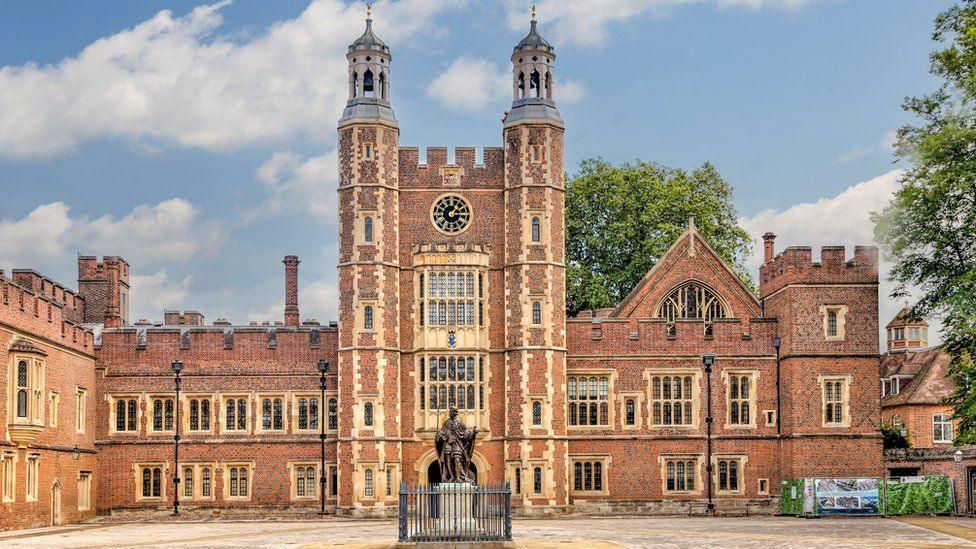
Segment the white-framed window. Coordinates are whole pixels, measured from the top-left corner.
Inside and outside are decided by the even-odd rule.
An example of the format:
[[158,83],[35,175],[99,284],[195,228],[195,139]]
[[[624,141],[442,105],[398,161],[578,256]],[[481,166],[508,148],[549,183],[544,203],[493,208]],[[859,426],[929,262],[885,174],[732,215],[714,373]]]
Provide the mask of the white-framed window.
[[114,396],[110,398],[112,402],[111,411],[111,427],[110,432],[115,433],[138,433],[139,409],[139,402],[137,397],[133,396]]
[[365,497],[374,497],[374,477],[372,468],[366,468],[364,471],[364,478],[363,493]]
[[223,399],[222,414],[223,412],[222,424],[224,432],[239,433],[243,433],[248,431],[249,406],[249,398],[243,395],[224,395]]
[[483,292],[483,274],[472,271],[427,271],[421,275],[421,285],[419,286],[418,297],[422,305],[420,309],[426,311],[426,325],[430,327],[441,326],[447,327],[456,326],[477,326],[482,324]]
[[318,431],[321,414],[320,409],[320,397],[316,395],[297,395],[294,400],[295,411],[296,411],[295,426],[296,430],[305,431]]
[[663,464],[664,486],[664,493],[692,493],[697,491],[699,483],[698,472],[698,459],[694,457],[666,457],[662,458]]
[[149,430],[154,433],[169,432],[173,432],[174,428],[175,406],[173,397],[151,397],[151,420]]
[[50,408],[49,423],[49,427],[58,427],[58,415],[60,403],[60,394],[53,391],[49,393],[49,404]]
[[40,469],[39,470],[40,458],[40,454],[28,454],[27,458],[26,477],[26,501],[37,501],[38,497],[38,489]]
[[186,398],[187,408],[186,424],[188,432],[209,432],[212,428],[212,400],[211,396],[193,397]]
[[311,462],[306,463],[293,463],[291,466],[291,488],[292,499],[301,500],[315,500],[318,496],[318,464]]
[[588,375],[580,373],[570,375],[567,379],[568,417],[570,426],[609,426],[609,393],[610,375]]
[[695,416],[695,389],[697,382],[695,374],[677,374],[675,375],[655,375],[651,377],[651,418],[653,426],[690,426],[694,424]]
[[78,491],[77,506],[79,511],[86,511],[91,509],[91,479],[92,475],[91,471],[80,471],[78,475]]
[[283,396],[264,396],[260,398],[261,406],[261,431],[284,431],[285,427],[284,414],[284,403],[285,401]]
[[77,434],[84,434],[86,428],[87,406],[87,390],[83,388],[79,387],[76,394],[76,430]]
[[572,473],[573,477],[572,492],[583,494],[592,493],[590,494],[603,493],[606,491],[606,477],[607,463],[605,459],[596,459],[590,458],[582,459],[572,458]]
[[224,498],[234,500],[249,500],[252,490],[251,475],[251,464],[242,463],[240,464],[226,464],[224,468]]
[[717,493],[722,494],[738,494],[743,492],[744,468],[745,459],[741,456],[717,456],[714,458],[715,474],[715,485]]
[[45,362],[42,358],[29,355],[12,355],[10,383],[10,396],[8,402],[14,403],[7,412],[11,423],[24,423],[44,425],[44,402]]
[[726,377],[727,389],[727,428],[749,428],[755,426],[755,375],[750,372],[733,372],[722,375]]
[[11,502],[15,501],[16,491],[16,472],[17,454],[14,452],[4,452],[2,456],[2,502]]
[[849,407],[849,396],[850,376],[827,376],[821,378],[821,386],[823,398],[823,425],[833,427],[848,426],[850,422]]
[[192,501],[210,501],[214,500],[214,476],[215,466],[211,463],[186,463],[181,465],[180,470],[180,489],[179,496],[181,500]]
[[137,487],[138,500],[163,500],[166,496],[165,466],[161,463],[153,463],[149,464],[136,464],[137,477],[136,480],[138,488]]
[[839,341],[845,339],[846,327],[846,315],[848,311],[848,307],[844,305],[826,305],[819,308],[822,316],[824,337],[828,341]]
[[947,413],[940,413],[932,415],[933,433],[933,443],[952,443],[954,438],[951,414]]
[[462,411],[469,410],[484,410],[484,355],[427,355],[420,358],[419,369],[420,389],[419,393],[421,410],[436,411],[445,411],[454,406]]

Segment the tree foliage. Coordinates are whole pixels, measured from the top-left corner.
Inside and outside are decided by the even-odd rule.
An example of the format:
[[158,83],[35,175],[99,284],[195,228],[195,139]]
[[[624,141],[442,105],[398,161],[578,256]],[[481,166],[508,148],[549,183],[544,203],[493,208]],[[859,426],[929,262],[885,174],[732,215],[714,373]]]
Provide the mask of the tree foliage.
[[943,347],[952,357],[951,372],[958,388],[951,399],[956,403],[957,443],[976,443],[976,369],[972,360],[976,353],[976,109],[976,0],[967,0],[936,17],[933,39],[944,46],[931,54],[931,72],[941,80],[941,86],[931,94],[906,99],[903,108],[918,117],[918,123],[900,128],[896,145],[899,156],[911,163],[901,179],[901,187],[889,205],[879,214],[874,216],[876,237],[894,263],[892,278],[901,283],[892,296],[896,298],[908,295],[906,285],[919,287],[923,294],[912,309],[913,318],[934,315],[943,316]]
[[567,308],[570,316],[582,310],[614,306],[630,292],[649,269],[655,264],[686,228],[690,216],[694,216],[698,230],[724,259],[734,266],[743,280],[750,283],[743,262],[750,249],[750,237],[737,223],[737,215],[731,200],[731,187],[709,162],[690,172],[645,162],[615,166],[598,158],[582,161],[578,172],[567,179],[566,210]]

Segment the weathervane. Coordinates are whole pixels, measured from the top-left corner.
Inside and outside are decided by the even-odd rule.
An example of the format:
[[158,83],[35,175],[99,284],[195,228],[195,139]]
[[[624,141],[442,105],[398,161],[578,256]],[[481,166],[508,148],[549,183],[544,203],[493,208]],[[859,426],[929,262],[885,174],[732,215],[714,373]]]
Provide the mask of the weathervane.
[[531,7],[531,17],[532,21],[535,21],[536,19],[536,4],[532,4]]
[[371,18],[371,14],[372,2],[366,2],[367,10],[367,19],[369,19]]

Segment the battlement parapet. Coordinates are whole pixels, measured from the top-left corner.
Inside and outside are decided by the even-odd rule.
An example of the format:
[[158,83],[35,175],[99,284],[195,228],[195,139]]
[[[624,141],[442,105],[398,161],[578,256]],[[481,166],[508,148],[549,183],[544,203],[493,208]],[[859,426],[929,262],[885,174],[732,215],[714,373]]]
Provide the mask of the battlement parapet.
[[301,326],[269,325],[233,325],[221,323],[210,326],[200,325],[141,325],[104,329],[101,335],[98,347],[101,352],[143,352],[164,351],[169,352],[180,350],[181,354],[192,357],[196,353],[213,359],[215,351],[219,358],[221,350],[231,352],[235,349],[249,349],[256,353],[264,349],[269,354],[282,353],[303,349],[334,348],[337,342],[338,330],[337,325],[322,326],[317,324],[305,324]]
[[756,318],[747,319],[731,318],[713,321],[708,330],[702,320],[678,320],[671,327],[665,319],[653,318],[636,318],[592,317],[568,318],[566,324],[568,346],[570,357],[580,355],[613,356],[697,353],[705,346],[721,354],[736,355],[770,355],[775,353],[772,343],[777,334],[777,323],[776,319]]
[[104,256],[100,262],[96,256],[78,256],[78,275],[79,283],[84,282],[99,282],[107,280],[107,270],[114,266],[118,266],[119,276],[119,282],[128,285],[129,281],[129,273],[130,267],[127,261],[118,256]]
[[65,313],[70,320],[80,323],[83,315],[84,307],[84,298],[75,291],[32,269],[12,269],[12,281],[23,288],[29,289],[38,295],[46,297],[63,306]]
[[78,323],[78,309],[73,309],[49,294],[35,291],[34,284],[39,280],[51,280],[36,273],[28,275],[26,270],[19,270],[21,280],[25,281],[27,285],[21,285],[13,279],[8,279],[0,269],[0,322],[45,339],[53,343],[65,346],[86,354],[92,354],[94,347],[94,336],[91,330]]
[[399,174],[400,187],[488,188],[502,188],[504,178],[504,150],[500,147],[484,147],[483,152],[483,160],[481,164],[476,163],[477,156],[475,147],[455,147],[454,152],[454,163],[448,163],[448,147],[427,147],[426,152],[426,163],[420,163],[419,149],[415,147],[400,147],[398,152]]
[[776,255],[764,263],[760,268],[760,294],[764,297],[790,284],[875,284],[879,282],[878,261],[879,255],[877,246],[855,246],[853,258],[847,259],[845,246],[825,246],[821,248],[821,260],[817,262],[813,261],[813,248],[808,246],[793,246]]

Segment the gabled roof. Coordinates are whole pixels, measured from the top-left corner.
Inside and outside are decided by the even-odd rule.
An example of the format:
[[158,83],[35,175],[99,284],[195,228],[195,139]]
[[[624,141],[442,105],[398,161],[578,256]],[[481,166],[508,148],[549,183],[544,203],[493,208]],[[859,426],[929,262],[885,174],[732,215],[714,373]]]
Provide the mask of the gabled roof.
[[909,307],[905,307],[887,324],[886,329],[905,326],[918,326],[925,327],[929,326],[923,319],[915,320],[909,320],[911,311]]
[[[693,218],[691,218],[687,228],[658,261],[642,278],[631,292],[619,303],[610,316],[615,317],[623,317],[632,316],[647,300],[661,298],[660,291],[655,291],[660,284],[667,284],[663,291],[668,291],[679,283],[688,280],[697,280],[709,286],[732,306],[732,315],[740,318],[759,317],[760,311],[759,300],[749,287],[742,281],[734,270],[709,244],[696,229]],[[683,277],[682,281],[676,281],[669,274],[682,267],[682,263],[688,262],[693,275]]]
[[902,388],[898,394],[886,396],[881,403],[883,407],[912,404],[942,404],[944,398],[950,396],[956,386],[949,376],[950,356],[939,348],[935,347],[916,351],[908,351],[901,353],[889,353],[882,358],[884,377],[895,375],[914,375],[910,382]]

